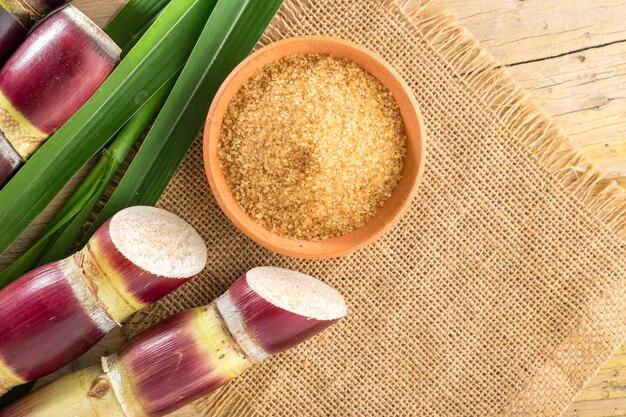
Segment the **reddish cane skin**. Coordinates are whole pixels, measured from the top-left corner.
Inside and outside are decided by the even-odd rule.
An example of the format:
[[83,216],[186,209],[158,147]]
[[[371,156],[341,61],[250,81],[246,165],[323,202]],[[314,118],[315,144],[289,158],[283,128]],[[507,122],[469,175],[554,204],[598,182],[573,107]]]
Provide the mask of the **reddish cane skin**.
[[0,63],[5,61],[10,55],[19,45],[26,36],[27,30],[18,22],[13,14],[8,12],[5,8],[0,6]]
[[292,313],[270,303],[253,291],[248,284],[245,274],[232,285],[228,291],[235,304],[242,315],[246,328],[251,335],[263,348],[268,353],[275,354],[289,349],[314,336],[339,320],[316,320]]
[[[110,237],[110,224],[111,218],[98,229],[93,238],[99,239],[101,247],[107,248],[106,258],[110,267],[114,268],[117,274],[122,277],[128,292],[139,301],[145,304],[149,304],[159,300],[189,280],[189,278],[167,278],[153,274],[139,267],[126,258],[117,248]],[[92,259],[97,265],[100,256],[93,256]],[[100,264],[100,269],[102,273],[106,274],[106,269]]]
[[212,369],[210,359],[197,350],[193,334],[197,326],[192,320],[198,315],[194,310],[180,313],[142,332],[119,350],[117,355],[120,368],[129,370],[129,378],[136,382],[134,390],[147,415],[153,417],[164,416],[213,391],[228,382],[228,379],[211,377]]
[[[2,188],[22,163],[22,159],[9,142],[0,131],[0,189]],[[13,154],[13,157],[9,156]]]
[[0,188],[2,188],[8,181],[12,175],[16,167],[13,166],[13,164],[2,156],[0,156]]
[[0,156],[0,189],[6,184],[11,177],[16,168],[11,161],[9,161],[2,156]]
[[[4,63],[14,51],[20,46],[21,42],[25,39],[29,29],[37,22],[26,18],[22,19],[22,23],[18,22],[18,17],[6,10],[4,7],[0,6],[0,63]],[[70,2],[72,0],[32,0],[30,5],[36,9],[40,14],[44,15],[57,8]],[[29,24],[24,25],[26,20]]]
[[45,133],[51,134],[70,118],[94,93],[115,67],[118,58],[106,54],[91,37],[87,34],[68,17],[68,8],[54,14],[32,32],[9,59],[0,72],[0,89],[12,104],[34,125]]
[[38,268],[26,274],[5,288],[0,293],[0,356],[3,362],[22,378],[31,381],[46,375],[67,364],[80,356],[101,340],[104,334],[84,311],[79,300],[75,297],[69,284],[63,279],[57,261]]

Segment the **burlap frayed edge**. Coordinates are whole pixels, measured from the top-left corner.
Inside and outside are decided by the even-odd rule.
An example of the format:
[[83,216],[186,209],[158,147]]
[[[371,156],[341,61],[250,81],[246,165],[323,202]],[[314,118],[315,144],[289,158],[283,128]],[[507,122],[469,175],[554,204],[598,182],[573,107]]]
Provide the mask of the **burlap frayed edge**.
[[[509,130],[512,136],[519,139],[520,143],[527,147],[535,157],[539,165],[561,184],[568,194],[582,205],[591,216],[620,238],[626,241],[626,190],[614,181],[607,178],[586,155],[576,150],[565,133],[530,95],[476,38],[464,27],[459,24],[456,17],[443,4],[433,0],[385,0],[385,6],[395,11],[399,11],[407,17],[407,25],[430,44],[434,53],[442,57],[459,76],[459,80],[468,86]],[[558,415],[563,415],[570,407],[580,392],[596,374],[602,365],[598,365],[596,370],[584,383],[577,386],[568,402]],[[558,361],[549,361],[544,367],[559,367]],[[520,393],[519,403],[523,403],[527,393]],[[541,385],[541,372],[533,383]],[[557,350],[565,352],[573,346],[564,346]],[[613,354],[620,350],[621,344],[613,347]],[[512,404],[513,409],[518,405]]]
[[433,46],[433,51],[444,59],[459,76],[460,81],[468,85],[508,128],[513,136],[529,149],[543,167],[560,182],[570,195],[580,201],[593,217],[622,238],[626,238],[626,191],[614,181],[608,179],[587,156],[576,150],[567,136],[511,75],[469,31],[458,23],[456,17],[442,4],[433,0],[386,0],[386,6],[400,11],[405,15],[413,30]]

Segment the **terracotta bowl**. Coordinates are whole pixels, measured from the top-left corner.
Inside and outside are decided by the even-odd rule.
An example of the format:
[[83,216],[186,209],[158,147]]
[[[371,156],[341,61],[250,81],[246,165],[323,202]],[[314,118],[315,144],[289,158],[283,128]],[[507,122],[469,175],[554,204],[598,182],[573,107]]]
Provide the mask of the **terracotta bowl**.
[[[402,80],[397,72],[378,55],[354,43],[329,37],[312,36],[290,38],[269,45],[252,54],[231,72],[217,93],[208,114],[204,135],[203,147],[205,168],[212,192],[221,208],[239,230],[265,248],[283,255],[300,258],[313,259],[333,258],[351,253],[373,242],[391,228],[407,210],[415,194],[424,170],[426,136],[422,119],[416,102],[408,85]],[[218,155],[218,142],[225,112],[232,99],[247,80],[261,68],[288,55],[297,53],[302,54],[314,53],[331,55],[351,60],[369,72],[391,91],[399,106],[408,138],[407,153],[401,179],[391,196],[379,210],[376,215],[361,227],[345,235],[316,242],[289,239],[263,228],[244,212],[232,196],[220,166]]]

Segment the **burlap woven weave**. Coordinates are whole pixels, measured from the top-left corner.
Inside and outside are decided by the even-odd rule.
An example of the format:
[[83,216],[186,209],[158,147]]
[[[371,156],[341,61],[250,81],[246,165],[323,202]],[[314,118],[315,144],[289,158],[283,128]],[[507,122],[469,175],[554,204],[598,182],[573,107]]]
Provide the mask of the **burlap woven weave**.
[[288,0],[261,43],[300,34],[327,34],[356,41],[384,55],[413,87],[429,133],[427,167],[423,184],[408,214],[384,239],[352,256],[329,261],[299,261],[271,254],[240,234],[224,216],[213,199],[203,171],[200,140],[195,144],[159,204],[192,222],[208,242],[210,256],[207,271],[141,316],[126,330],[130,334],[174,312],[210,302],[246,270],[257,265],[277,265],[301,270],[319,277],[340,289],[350,303],[351,315],[331,330],[298,348],[267,361],[211,397],[198,402],[207,416],[489,416],[494,415],[557,416],[585,381],[625,338],[626,196],[615,184],[603,184],[601,174],[582,156],[569,152],[566,138],[484,50],[438,4],[368,0]]

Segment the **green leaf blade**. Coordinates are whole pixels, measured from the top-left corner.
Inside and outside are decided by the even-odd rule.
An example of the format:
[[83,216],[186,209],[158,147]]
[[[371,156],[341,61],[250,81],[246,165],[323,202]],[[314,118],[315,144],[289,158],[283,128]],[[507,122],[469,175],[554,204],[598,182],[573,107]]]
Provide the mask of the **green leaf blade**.
[[223,81],[236,65],[247,56],[256,44],[269,23],[282,4],[283,0],[268,0],[263,2],[252,0],[219,0],[173,91],[138,153],[122,180],[87,235],[85,240],[108,218],[123,208],[134,205],[155,205],[201,128],[212,99]]
[[134,0],[128,2],[109,23],[106,28],[106,32],[122,50],[124,54],[128,53],[140,37],[144,34],[167,4],[169,4],[170,0]]
[[206,0],[173,0],[162,13],[143,38],[86,104],[55,134],[45,144],[0,192],[0,254],[4,252],[19,235],[50,202],[79,169],[83,166],[104,146],[149,98],[183,67],[194,43],[212,9],[212,3]]

